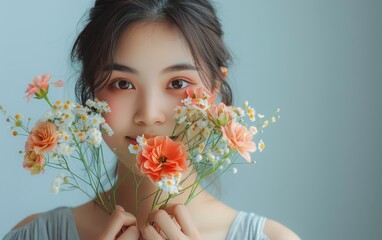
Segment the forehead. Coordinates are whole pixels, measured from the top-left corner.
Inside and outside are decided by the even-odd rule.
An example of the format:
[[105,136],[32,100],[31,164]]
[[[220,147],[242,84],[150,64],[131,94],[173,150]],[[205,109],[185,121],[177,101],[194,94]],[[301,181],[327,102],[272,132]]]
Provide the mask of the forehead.
[[191,53],[186,41],[180,31],[173,25],[164,21],[157,22],[138,22],[133,24],[123,31],[117,42],[114,61],[120,63],[124,63],[138,67],[142,65],[149,65],[153,63],[172,64],[178,62],[186,62],[194,64],[194,61]]

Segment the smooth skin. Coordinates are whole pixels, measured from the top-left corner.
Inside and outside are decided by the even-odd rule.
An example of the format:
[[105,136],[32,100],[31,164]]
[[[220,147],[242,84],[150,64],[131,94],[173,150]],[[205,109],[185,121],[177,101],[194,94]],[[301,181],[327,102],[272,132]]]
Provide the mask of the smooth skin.
[[[120,178],[135,168],[135,156],[125,151],[138,135],[144,134],[148,137],[153,137],[159,135],[171,135],[175,123],[173,119],[175,106],[180,105],[180,101],[186,97],[185,89],[193,87],[205,87],[196,69],[192,56],[184,39],[176,28],[164,22],[139,22],[129,28],[121,35],[116,48],[114,61],[119,67],[113,70],[106,87],[95,93],[97,98],[108,102],[112,111],[105,116],[106,120],[115,132],[114,136],[104,136],[105,141],[110,148],[114,150],[119,161],[117,174]],[[237,214],[236,210],[219,201],[205,191],[200,194],[186,206],[182,204],[187,200],[188,191],[171,201],[169,206],[151,212],[151,198],[144,202],[136,210],[135,182],[133,174],[129,174],[116,193],[116,201],[119,206],[111,216],[92,201],[72,209],[80,239],[164,239],[199,239],[218,240],[225,239],[231,225]],[[298,236],[286,227],[273,220],[267,220],[263,232],[272,240],[298,240]],[[138,195],[140,199],[150,194],[156,190],[155,186],[146,176],[137,176],[142,179]],[[34,215],[19,223],[15,228],[19,227],[34,219],[38,215]],[[191,176],[186,183],[192,183],[196,176]],[[148,215],[149,221],[153,225],[146,225]]]

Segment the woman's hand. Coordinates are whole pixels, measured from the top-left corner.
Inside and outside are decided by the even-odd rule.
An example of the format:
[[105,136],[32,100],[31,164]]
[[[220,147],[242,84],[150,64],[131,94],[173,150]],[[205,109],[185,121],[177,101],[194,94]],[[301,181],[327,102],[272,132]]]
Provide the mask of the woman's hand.
[[180,204],[170,205],[164,208],[162,208],[150,214],[149,219],[149,223],[154,223],[149,225],[148,225],[142,229],[142,235],[145,240],[154,240],[163,239],[176,240],[180,239],[185,240],[197,240],[202,239],[198,230],[195,226],[187,209],[184,205]]
[[106,225],[106,230],[102,234],[98,240],[112,240],[116,239],[121,240],[138,240],[140,236],[139,230],[136,225],[136,220],[135,216],[125,211],[121,206],[117,205],[115,210],[109,219]]

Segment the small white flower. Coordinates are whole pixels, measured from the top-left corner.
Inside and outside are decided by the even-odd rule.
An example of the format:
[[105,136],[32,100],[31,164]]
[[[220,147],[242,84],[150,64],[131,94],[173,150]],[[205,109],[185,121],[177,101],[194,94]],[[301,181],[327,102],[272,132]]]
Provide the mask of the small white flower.
[[249,104],[248,101],[245,101],[243,105],[243,108],[247,108]]
[[158,187],[167,192],[170,194],[180,193],[178,192],[183,189],[179,186],[179,184],[181,179],[181,175],[179,172],[175,177],[173,174],[170,178],[164,177],[158,182],[156,184]]
[[70,156],[74,151],[74,147],[73,147],[67,143],[59,143],[55,149],[55,153],[60,154],[58,155]]
[[74,133],[77,140],[77,141],[82,142],[86,141],[87,138],[87,134],[86,133],[81,131],[78,131]]
[[263,123],[262,128],[268,127],[267,126],[269,125],[269,121],[267,120]]
[[185,116],[187,112],[188,111],[186,111],[184,106],[177,106],[175,109],[175,116],[173,116],[177,119],[178,119]]
[[90,107],[90,108],[95,106],[95,104],[96,104],[93,100],[89,99],[84,103],[89,107]]
[[235,109],[237,109],[237,113],[239,117],[241,117],[245,116],[245,112],[242,108],[238,107]]
[[112,136],[114,133],[111,127],[105,122],[106,123],[102,123],[101,126],[104,131],[105,131],[108,136]]
[[274,123],[276,122],[276,119],[273,115],[271,118],[271,122]]
[[234,167],[233,169],[232,167],[232,172],[233,174],[237,174],[238,170],[238,169]]
[[147,138],[144,137],[144,135],[140,136],[137,136],[136,141],[138,142],[139,146],[143,147],[144,146],[147,144]]
[[54,117],[57,118],[61,118],[63,114],[63,112],[59,109],[55,110],[53,110]]
[[256,114],[255,110],[251,107],[248,107],[246,111],[248,116],[249,116],[249,117],[251,121],[255,121],[256,119],[255,114],[256,116]]
[[64,107],[63,105],[64,110],[69,111],[71,111],[77,106],[69,100],[67,100],[64,105]]
[[87,139],[88,143],[97,147],[99,147],[101,145],[102,141],[102,135],[100,131],[96,128],[90,128],[87,132],[88,139],[87,137]]
[[191,106],[192,102],[192,99],[190,97],[186,97],[188,98],[181,100],[181,101],[184,105],[188,107]]
[[70,139],[69,135],[66,131],[62,130],[59,130],[58,133],[58,138],[60,142],[68,142]]
[[93,106],[97,111],[99,113],[106,113],[111,112],[111,111],[110,107],[109,107],[107,102],[98,100],[99,99],[95,99],[95,105]]
[[55,178],[52,184],[51,190],[52,192],[57,194],[60,191],[61,185],[67,182],[67,177],[62,174],[61,174],[56,178]]
[[84,107],[80,105],[76,105],[72,110],[72,111],[76,116],[80,117],[84,115],[88,115],[89,111],[90,113],[91,111],[88,107]]
[[235,112],[235,108],[231,106],[231,107],[226,108],[228,113],[229,113],[230,117],[234,119],[236,119],[238,115],[236,111]]
[[87,126],[90,128],[99,128],[101,124],[105,123],[105,119],[99,114],[95,114],[88,116],[88,117],[86,121]]
[[199,105],[202,110],[204,110],[208,108],[209,106],[208,99],[202,99],[204,100],[200,100],[198,105]]
[[64,112],[61,117],[61,118],[63,121],[65,125],[70,126],[74,120],[74,115],[70,112]]
[[43,121],[47,121],[48,120],[52,121],[55,117],[54,115],[54,111],[53,110],[49,110],[44,114],[43,119]]
[[137,154],[140,150],[141,149],[139,145],[135,145],[131,144],[128,146],[128,148],[130,152],[130,153],[135,154]]
[[266,146],[262,139],[261,139],[258,144],[259,151],[262,152],[265,148]]
[[251,131],[252,135],[254,135],[258,133],[258,131],[257,127],[253,126],[250,127],[250,133]]
[[265,116],[261,114],[257,114],[260,119],[264,118]]

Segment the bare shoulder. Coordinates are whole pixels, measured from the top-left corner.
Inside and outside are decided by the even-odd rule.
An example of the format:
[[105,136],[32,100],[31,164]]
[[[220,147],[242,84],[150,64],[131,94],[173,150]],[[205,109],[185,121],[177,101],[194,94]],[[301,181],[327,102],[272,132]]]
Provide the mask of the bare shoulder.
[[34,214],[27,217],[14,226],[12,229],[13,230],[20,228],[26,225],[34,220],[40,216],[40,213],[36,213],[38,214]]
[[297,234],[285,226],[278,222],[270,219],[268,219],[265,223],[264,229],[263,231],[264,233],[269,239],[274,240],[300,240],[300,239]]

